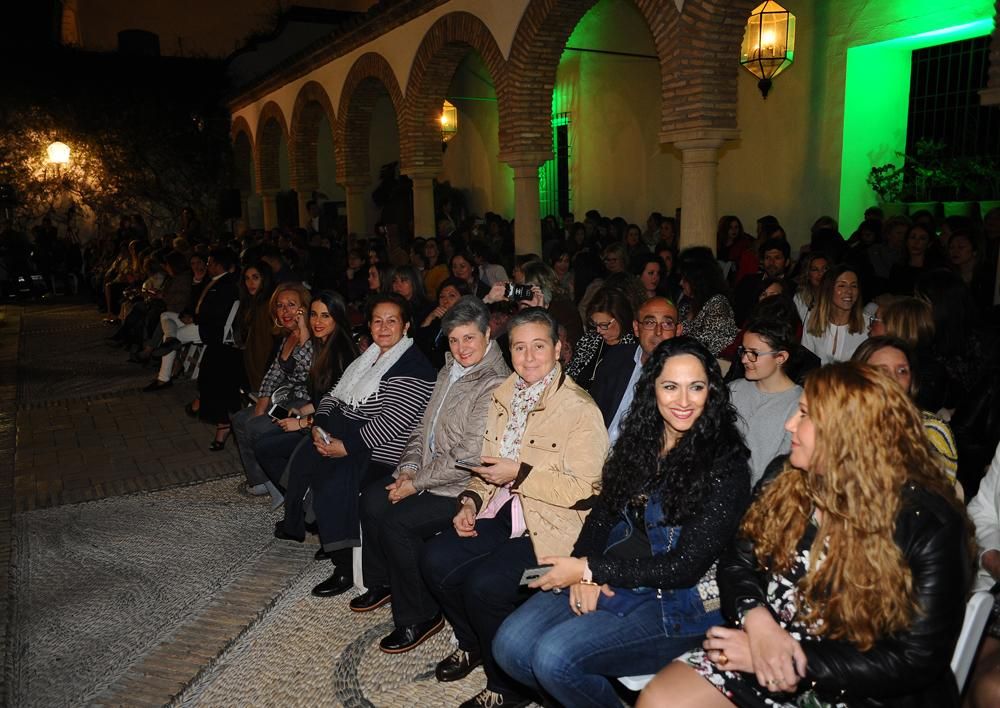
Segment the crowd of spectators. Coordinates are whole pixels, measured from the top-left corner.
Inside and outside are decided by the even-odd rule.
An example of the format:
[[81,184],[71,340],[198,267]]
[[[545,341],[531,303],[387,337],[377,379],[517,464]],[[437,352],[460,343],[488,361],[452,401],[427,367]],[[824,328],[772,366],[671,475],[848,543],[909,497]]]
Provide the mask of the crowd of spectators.
[[[641,705],[867,705],[870,699],[910,706],[958,704],[949,664],[978,555],[982,577],[1000,581],[1000,456],[1000,373],[997,277],[1000,213],[991,211],[982,222],[923,213],[886,219],[874,208],[847,239],[831,217],[820,218],[796,254],[777,217],[761,216],[752,235],[734,215],[720,218],[715,248],[685,247],[678,221],[653,213],[643,227],[593,212],[543,220],[541,253],[513,256],[513,224],[492,213],[483,221],[443,212],[435,238],[408,238],[396,224],[379,224],[374,238],[345,240],[316,228],[210,237],[190,210],[170,237],[151,237],[139,218],[124,218],[118,231],[85,244],[73,269],[114,331],[108,342],[157,372],[145,390],[152,395],[172,385],[182,354],[200,351],[198,393],[185,412],[215,426],[211,450],[221,450],[234,433],[248,489],[284,511],[274,536],[301,543],[310,530],[319,534],[318,561],[332,561],[332,575],[312,590],[317,597],[336,597],[356,586],[351,553],[360,545],[366,591],[349,602],[350,611],[368,612],[390,603],[394,628],[379,644],[384,653],[406,653],[450,623],[458,645],[434,670],[438,681],[457,681],[482,664],[488,686],[462,706],[510,706],[542,699],[557,705],[619,705],[618,676],[660,672],[639,700]],[[1000,640],[986,641],[969,698],[973,705],[993,705],[1000,692]],[[49,224],[35,236],[36,271],[59,272]],[[978,554],[962,499],[977,505]]]

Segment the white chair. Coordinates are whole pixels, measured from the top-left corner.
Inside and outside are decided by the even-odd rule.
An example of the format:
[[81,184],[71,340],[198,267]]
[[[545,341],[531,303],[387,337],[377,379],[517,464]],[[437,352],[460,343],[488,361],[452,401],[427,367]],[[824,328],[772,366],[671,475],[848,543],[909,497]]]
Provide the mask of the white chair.
[[991,611],[994,600],[992,594],[986,591],[981,591],[973,594],[967,604],[962,629],[950,665],[956,680],[960,693],[964,687]]
[[[991,593],[984,591],[973,593],[967,604],[962,628],[950,665],[960,692],[964,687],[989,617],[994,600]],[[632,691],[639,692],[650,682],[654,675],[637,675],[618,678],[619,682]]]

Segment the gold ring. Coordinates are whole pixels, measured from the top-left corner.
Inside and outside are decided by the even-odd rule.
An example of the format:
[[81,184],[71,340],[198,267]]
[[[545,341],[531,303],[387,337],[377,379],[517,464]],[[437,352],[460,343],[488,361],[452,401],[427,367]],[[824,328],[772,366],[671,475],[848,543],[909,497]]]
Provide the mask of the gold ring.
[[776,685],[778,683],[777,680],[772,679],[767,681],[767,685],[770,686]]
[[730,662],[727,656],[724,651],[720,651],[719,656],[716,663],[721,666],[725,666]]

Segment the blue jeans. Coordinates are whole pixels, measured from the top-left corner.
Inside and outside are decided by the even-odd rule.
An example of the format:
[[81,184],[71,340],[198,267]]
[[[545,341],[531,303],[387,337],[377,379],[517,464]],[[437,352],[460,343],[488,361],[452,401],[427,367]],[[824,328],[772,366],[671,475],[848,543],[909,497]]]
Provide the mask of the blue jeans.
[[655,673],[681,654],[701,644],[704,633],[668,636],[664,634],[660,604],[653,596],[624,616],[601,609],[578,617],[570,610],[568,591],[562,593],[538,592],[504,621],[492,643],[495,660],[505,672],[520,683],[540,689],[566,707],[598,706],[618,708],[621,704],[609,677]]

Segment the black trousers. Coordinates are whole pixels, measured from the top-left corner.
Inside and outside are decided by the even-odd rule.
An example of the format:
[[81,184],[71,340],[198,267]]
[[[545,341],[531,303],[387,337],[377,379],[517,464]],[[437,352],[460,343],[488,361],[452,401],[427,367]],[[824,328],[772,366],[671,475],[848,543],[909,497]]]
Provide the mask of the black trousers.
[[421,561],[424,578],[454,630],[461,649],[467,651],[479,649],[488,681],[487,688],[503,693],[523,693],[525,689],[504,673],[493,659],[492,641],[502,623],[529,595],[529,591],[518,584],[524,570],[538,564],[528,536],[511,539],[511,506],[508,502],[495,519],[479,519],[476,524],[477,536],[461,538],[452,530],[444,532],[427,544]]
[[439,612],[439,606],[424,582],[420,572],[419,560],[426,541],[443,531],[450,529],[457,509],[455,497],[439,496],[428,492],[409,496],[394,504],[389,501],[385,487],[394,481],[390,474],[366,487],[361,496],[362,551],[364,580],[368,587],[391,587],[393,620],[397,626],[411,625],[430,620]]

